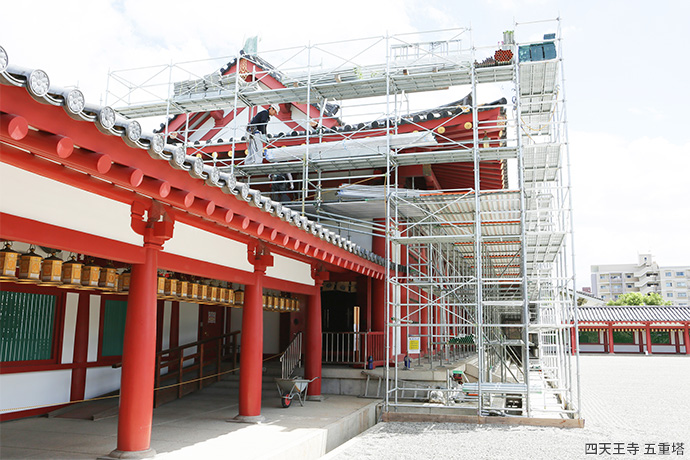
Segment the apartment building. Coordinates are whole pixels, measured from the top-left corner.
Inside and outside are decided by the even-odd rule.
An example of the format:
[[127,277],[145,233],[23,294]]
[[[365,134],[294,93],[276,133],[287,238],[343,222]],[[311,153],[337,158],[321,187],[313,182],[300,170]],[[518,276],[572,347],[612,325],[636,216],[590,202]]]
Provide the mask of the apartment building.
[[690,295],[690,265],[680,266],[660,266],[653,258],[651,254],[639,254],[637,264],[592,265],[591,270],[591,279],[595,297],[599,296],[605,301],[616,300],[622,294],[633,292],[639,292],[643,294],[658,293],[666,300],[677,306],[688,306]]

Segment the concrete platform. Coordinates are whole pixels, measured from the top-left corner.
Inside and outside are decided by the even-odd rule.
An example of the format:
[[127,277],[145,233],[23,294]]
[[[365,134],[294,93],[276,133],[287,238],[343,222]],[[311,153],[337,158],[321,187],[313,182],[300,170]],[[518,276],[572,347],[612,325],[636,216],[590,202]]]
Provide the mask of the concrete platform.
[[[237,388],[235,383],[221,381],[200,391],[155,409],[153,421],[151,448],[156,451],[155,459],[226,458],[251,459],[316,459],[375,424],[378,401],[343,395],[325,395],[323,401],[305,401],[303,408],[295,398],[290,408],[282,408],[276,387],[265,381],[263,386],[262,411],[265,421],[259,424],[233,423],[228,421],[238,414]],[[117,416],[96,421],[58,417],[37,417],[0,423],[0,459],[92,459],[106,455],[116,448],[117,432]]]

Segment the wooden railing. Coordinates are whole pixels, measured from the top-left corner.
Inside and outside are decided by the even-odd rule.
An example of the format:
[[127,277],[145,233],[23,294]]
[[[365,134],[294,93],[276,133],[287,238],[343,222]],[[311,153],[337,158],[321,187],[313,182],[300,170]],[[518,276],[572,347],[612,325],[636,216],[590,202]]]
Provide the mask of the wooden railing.
[[[169,400],[171,391],[167,392],[168,397],[163,397],[164,390],[175,389],[176,398],[180,398],[185,394],[200,389],[210,381],[220,381],[222,370],[221,363],[227,358],[231,357],[232,370],[237,370],[238,343],[237,339],[241,331],[234,331],[224,335],[205,339],[158,352],[156,356],[155,393],[154,407],[158,407],[164,400]],[[185,355],[185,351],[197,347],[196,352]],[[167,368],[167,373],[161,374],[162,368]],[[189,365],[184,367],[184,363],[193,360]]]

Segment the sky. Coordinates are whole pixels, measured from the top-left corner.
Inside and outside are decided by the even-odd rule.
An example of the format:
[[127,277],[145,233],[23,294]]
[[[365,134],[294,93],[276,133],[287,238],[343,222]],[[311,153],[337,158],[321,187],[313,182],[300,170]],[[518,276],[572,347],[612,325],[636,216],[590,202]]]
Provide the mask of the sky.
[[[638,253],[651,253],[661,266],[690,265],[690,143],[685,96],[690,66],[687,50],[687,29],[690,1],[590,0],[573,1],[539,0],[464,0],[308,2],[267,0],[262,2],[199,0],[194,2],[133,0],[102,1],[82,0],[34,0],[30,2],[3,2],[0,11],[0,45],[7,51],[11,64],[46,70],[53,85],[81,88],[89,102],[105,103],[109,71],[155,65],[193,61],[236,54],[248,37],[259,35],[259,52],[367,37],[466,27],[472,29],[471,39],[477,46],[492,45],[502,39],[502,32],[522,23],[561,18],[573,204],[576,287],[590,286],[590,265],[636,263]],[[555,31],[554,22],[544,23],[544,33]]]

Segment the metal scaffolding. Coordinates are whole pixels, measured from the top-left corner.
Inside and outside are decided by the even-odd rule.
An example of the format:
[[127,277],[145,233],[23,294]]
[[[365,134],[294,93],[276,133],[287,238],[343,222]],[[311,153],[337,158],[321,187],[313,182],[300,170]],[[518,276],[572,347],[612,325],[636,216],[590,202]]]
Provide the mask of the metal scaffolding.
[[[578,355],[571,352],[577,326],[572,241],[571,196],[560,20],[515,25],[499,47],[475,48],[469,29],[370,38],[261,53],[261,58],[241,54],[225,60],[239,69],[236,73],[200,75],[191,71],[198,63],[153,67],[146,84],[132,84],[129,71],[111,72],[109,88],[119,85],[124,91],[116,95],[115,109],[124,117],[185,116],[180,138],[189,151],[255,187],[269,188],[268,173],[290,172],[301,182],[290,206],[324,226],[371,243],[372,238],[385,238],[387,351],[385,408],[391,412],[422,404],[409,395],[417,388],[403,377],[398,361],[407,339],[418,339],[430,365],[441,367],[461,358],[466,361],[463,382],[453,380],[450,370],[438,406],[450,412],[556,418],[580,418]],[[273,104],[303,104],[304,116],[293,131],[271,135],[266,146],[270,162],[246,165],[242,153],[246,120],[238,116],[256,106]],[[413,179],[405,182],[402,167],[448,165],[467,165],[470,169],[463,188],[427,189]],[[193,113],[219,110],[237,121],[209,142],[195,134]],[[535,42],[515,42],[522,32],[528,38],[534,29],[557,33]],[[239,67],[243,60],[262,67],[249,78]],[[491,171],[502,176],[498,184],[486,180]],[[505,175],[508,167],[514,175],[511,185]],[[338,120],[338,126],[328,127],[327,119]],[[542,53],[538,58],[530,55],[531,48]],[[478,99],[495,100],[482,106]]]

